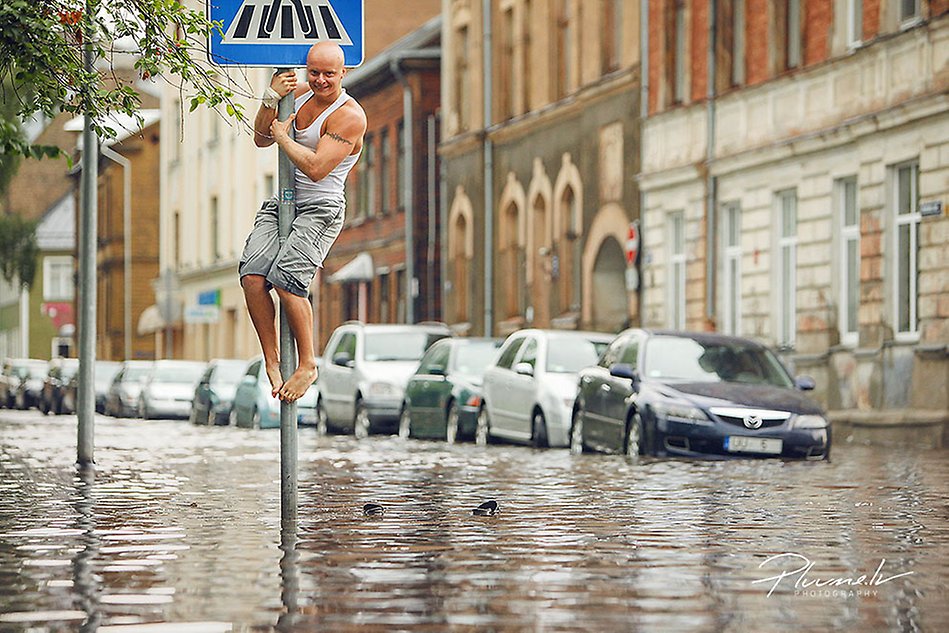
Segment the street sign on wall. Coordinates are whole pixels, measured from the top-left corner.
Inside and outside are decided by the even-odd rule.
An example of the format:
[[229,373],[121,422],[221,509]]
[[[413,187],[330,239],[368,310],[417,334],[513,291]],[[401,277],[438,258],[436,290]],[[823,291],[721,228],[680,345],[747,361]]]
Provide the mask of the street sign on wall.
[[353,67],[362,63],[364,54],[364,23],[363,0],[208,0],[208,15],[211,20],[222,22],[222,30],[213,32],[209,44],[209,56],[212,63],[223,66],[232,65],[268,67],[305,67],[307,52],[313,44],[322,41],[336,42],[343,48],[346,66]]

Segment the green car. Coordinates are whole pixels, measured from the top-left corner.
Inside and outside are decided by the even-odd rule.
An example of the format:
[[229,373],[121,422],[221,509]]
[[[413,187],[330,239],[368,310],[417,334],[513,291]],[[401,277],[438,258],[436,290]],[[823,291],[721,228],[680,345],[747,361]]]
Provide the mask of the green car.
[[481,388],[484,370],[493,360],[503,339],[487,338],[447,338],[438,341],[429,348],[421,360],[418,369],[408,382],[402,407],[399,428],[400,438],[412,437],[430,439],[444,439],[451,444],[461,437],[473,438],[477,424],[477,418],[481,400]]

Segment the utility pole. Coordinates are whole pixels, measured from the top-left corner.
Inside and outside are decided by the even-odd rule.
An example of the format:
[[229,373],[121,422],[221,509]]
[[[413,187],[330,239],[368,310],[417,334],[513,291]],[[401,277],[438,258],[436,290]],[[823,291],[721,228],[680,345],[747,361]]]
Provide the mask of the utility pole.
[[[95,355],[97,282],[96,269],[98,142],[91,125],[89,100],[96,86],[87,85],[82,88],[85,92],[86,108],[82,139],[83,144],[81,180],[81,205],[79,247],[80,289],[79,304],[79,369],[77,413],[78,419],[77,463],[81,466],[91,465],[94,461],[94,427],[95,405],[94,376]],[[84,41],[84,59],[85,69],[89,76],[94,72],[93,23],[94,1],[87,0],[85,8]]]
[[[297,403],[282,400],[280,407],[281,492],[281,523],[284,529],[295,529],[297,518],[297,468],[298,454],[297,431]],[[279,152],[278,174],[279,196],[278,234],[281,247],[286,240],[290,231],[295,211],[295,188],[294,165],[284,151]],[[280,314],[280,368],[283,379],[287,380],[296,369],[296,349],[285,311],[281,305]],[[292,91],[280,100],[278,108],[278,119],[283,122],[294,112],[294,95]],[[278,69],[278,73],[289,69]]]

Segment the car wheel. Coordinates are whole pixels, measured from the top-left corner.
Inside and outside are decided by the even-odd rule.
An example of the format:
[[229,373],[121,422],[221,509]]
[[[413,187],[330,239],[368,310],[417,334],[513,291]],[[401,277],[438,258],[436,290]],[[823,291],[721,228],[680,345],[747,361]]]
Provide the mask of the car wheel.
[[316,432],[318,436],[325,436],[328,432],[328,415],[323,404],[322,399],[319,399],[317,403],[316,413],[317,421]]
[[570,441],[570,452],[573,454],[580,454],[584,452],[583,433],[583,423],[579,408],[575,408],[572,418]]
[[540,410],[536,410],[532,417],[532,446],[535,448],[548,448],[549,443],[547,428],[545,418],[543,414]]
[[360,402],[358,402],[356,408],[354,419],[354,436],[358,439],[364,439],[369,436],[370,428],[370,421],[368,411],[364,405]]
[[490,418],[485,404],[482,404],[482,406],[479,410],[475,436],[475,443],[482,446],[488,444],[490,437]]
[[400,438],[407,439],[411,436],[411,415],[407,406],[404,402],[403,404],[399,422],[398,435]]
[[450,406],[446,418],[446,443],[453,444],[457,441],[459,422],[459,413],[457,405],[453,402]]
[[625,447],[625,454],[629,457],[638,457],[643,454],[643,446],[642,423],[639,413],[631,415],[627,429]]

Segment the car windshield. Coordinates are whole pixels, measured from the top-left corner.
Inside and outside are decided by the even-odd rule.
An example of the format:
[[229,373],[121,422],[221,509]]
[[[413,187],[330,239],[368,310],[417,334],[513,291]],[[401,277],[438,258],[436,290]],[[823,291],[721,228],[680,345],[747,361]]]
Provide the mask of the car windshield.
[[494,342],[482,342],[465,344],[458,347],[453,365],[453,370],[463,374],[473,376],[479,376],[483,374],[487,365],[491,363],[498,351],[498,344]]
[[644,365],[645,376],[651,379],[679,382],[728,382],[767,385],[786,388],[793,388],[793,382],[774,355],[764,348],[740,343],[701,342],[690,338],[665,336],[655,336],[648,340],[645,348]]
[[229,384],[236,384],[240,382],[246,368],[246,364],[242,362],[240,363],[222,363],[217,366],[212,375],[211,382],[216,385]]
[[157,367],[152,380],[154,382],[168,384],[193,384],[198,382],[205,369],[204,365],[199,364],[193,365],[168,365]]
[[577,373],[584,368],[595,364],[608,343],[604,342],[585,339],[577,336],[551,336],[548,341],[548,348],[546,371],[553,373]]
[[367,333],[365,337],[365,361],[419,361],[426,350],[435,342],[446,335],[421,332],[379,332],[375,333]]
[[129,366],[125,372],[122,379],[123,382],[136,382],[147,376],[152,369],[150,366]]

